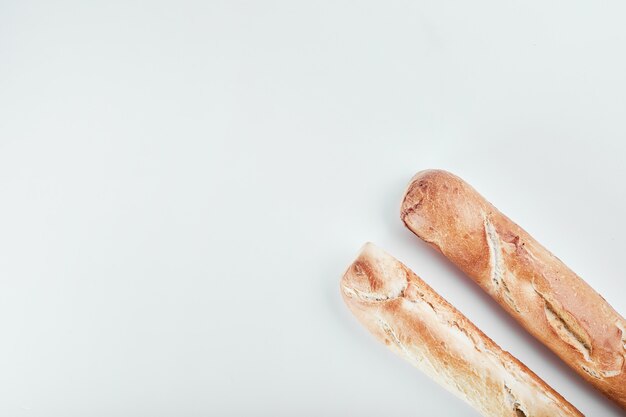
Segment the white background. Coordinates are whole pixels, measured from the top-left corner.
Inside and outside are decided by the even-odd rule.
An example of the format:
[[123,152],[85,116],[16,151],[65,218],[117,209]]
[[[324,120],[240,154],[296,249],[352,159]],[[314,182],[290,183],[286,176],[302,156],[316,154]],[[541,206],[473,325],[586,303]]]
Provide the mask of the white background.
[[463,177],[588,281],[623,315],[626,311],[624,271],[626,192],[623,182],[626,174],[626,7],[623,2],[531,1],[149,1],[0,2],[0,416],[476,416],[475,412],[375,341],[348,312],[339,296],[338,279],[365,241],[371,240],[406,263],[496,341],[519,358],[588,416],[624,415],[530,337],[468,279],[401,225],[398,206],[405,186],[414,173],[425,168],[445,168]]

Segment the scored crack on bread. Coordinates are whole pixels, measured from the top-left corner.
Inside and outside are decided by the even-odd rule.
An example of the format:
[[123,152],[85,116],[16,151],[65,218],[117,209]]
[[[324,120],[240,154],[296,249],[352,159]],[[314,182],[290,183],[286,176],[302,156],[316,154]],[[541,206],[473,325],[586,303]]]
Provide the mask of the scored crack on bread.
[[485,417],[548,417],[583,416],[580,412],[513,356],[504,351],[456,309],[440,296],[402,263],[368,242],[345,273],[341,281],[341,292],[346,303],[355,316],[370,332],[394,351],[453,393],[471,405]]
[[438,170],[427,170],[417,174],[409,184],[401,206],[401,217],[406,226],[418,236],[441,252],[477,283],[526,329],[599,390],[626,410],[626,321],[597,292],[520,227],[500,212],[467,183],[449,172]]

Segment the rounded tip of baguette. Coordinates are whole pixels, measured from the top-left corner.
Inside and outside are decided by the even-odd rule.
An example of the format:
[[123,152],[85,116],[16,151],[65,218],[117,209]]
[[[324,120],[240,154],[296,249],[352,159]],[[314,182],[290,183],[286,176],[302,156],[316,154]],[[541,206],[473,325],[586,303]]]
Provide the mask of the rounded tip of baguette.
[[341,290],[346,301],[355,299],[364,302],[378,302],[396,298],[401,296],[407,285],[406,272],[401,264],[381,249],[368,241],[362,247],[357,257],[344,274],[341,281]]
[[460,179],[448,171],[437,169],[428,169],[419,172],[413,176],[407,187],[402,200],[400,211],[401,220],[414,232],[420,228],[421,224],[419,215],[412,215],[421,213],[423,209],[431,205],[432,201],[437,198],[437,189],[442,188],[453,187],[455,183]]
[[420,204],[428,187],[428,184],[434,180],[449,177],[454,177],[454,175],[444,170],[434,169],[429,169],[420,171],[412,177],[405,191],[401,206],[401,215],[402,219]]

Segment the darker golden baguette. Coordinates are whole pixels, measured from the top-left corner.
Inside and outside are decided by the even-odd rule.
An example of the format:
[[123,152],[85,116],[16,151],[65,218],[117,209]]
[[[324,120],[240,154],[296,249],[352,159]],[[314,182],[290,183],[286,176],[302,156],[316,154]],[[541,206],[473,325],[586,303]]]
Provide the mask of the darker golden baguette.
[[409,184],[401,206],[401,217],[406,226],[418,236],[441,252],[477,283],[526,329],[590,383],[626,410],[626,321],[590,286],[520,227],[500,212],[467,183],[449,172],[438,170],[429,170],[418,173]]

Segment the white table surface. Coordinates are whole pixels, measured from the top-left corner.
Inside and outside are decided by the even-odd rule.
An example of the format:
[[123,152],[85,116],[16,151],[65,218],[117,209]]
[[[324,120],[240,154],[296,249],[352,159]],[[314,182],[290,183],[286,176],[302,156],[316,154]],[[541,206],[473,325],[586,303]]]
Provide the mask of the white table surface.
[[623,2],[471,1],[211,1],[185,1],[3,1],[0,7],[0,416],[477,416],[475,412],[375,341],[348,312],[338,292],[339,277],[365,241],[372,241],[405,262],[505,349],[513,353],[588,416],[624,415],[531,338],[461,273],[403,227],[398,214],[403,189],[415,171],[443,167],[463,177],[582,276],[620,312],[626,314],[625,256],[626,168],[626,7]]

